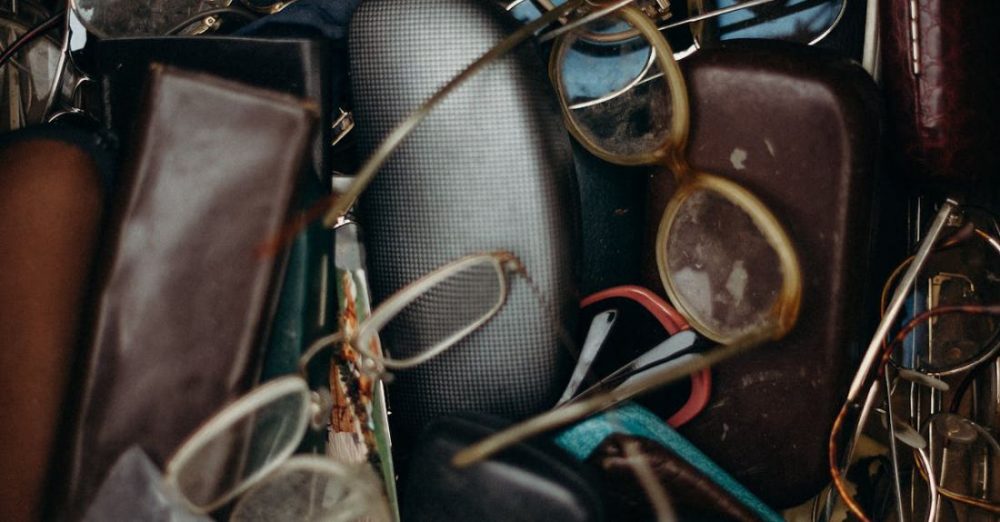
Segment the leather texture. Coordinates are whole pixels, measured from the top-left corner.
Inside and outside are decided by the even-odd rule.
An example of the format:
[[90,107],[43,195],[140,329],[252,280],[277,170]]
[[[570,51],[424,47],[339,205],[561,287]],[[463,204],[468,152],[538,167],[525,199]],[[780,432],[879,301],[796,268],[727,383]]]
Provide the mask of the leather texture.
[[325,40],[212,36],[174,37],[123,38],[100,40],[95,43],[95,68],[104,92],[104,120],[106,125],[116,131],[126,143],[134,136],[149,68],[152,62],[210,74],[260,88],[273,90],[309,100],[318,106],[320,121],[313,140],[309,162],[318,179],[325,180],[329,174],[326,151],[329,141],[331,108],[327,106],[331,97],[330,47]]
[[97,249],[104,197],[97,162],[80,147],[50,138],[35,138],[0,146],[0,297],[0,396],[4,396],[0,419],[0,519],[13,522],[38,520],[47,501],[46,476],[53,460],[60,433],[78,347],[90,277]]
[[[409,474],[403,477],[402,519],[408,521],[479,521],[595,522],[606,519],[600,489],[594,472],[548,441],[522,442],[486,460],[464,468],[455,468],[450,461],[458,451],[504,427],[507,423],[500,419],[484,415],[465,414],[438,419],[428,427],[415,451]],[[618,515],[607,518],[618,520]]]
[[723,488],[707,477],[692,465],[654,441],[638,436],[616,433],[607,437],[586,461],[601,471],[601,488],[609,508],[621,520],[651,520],[655,519],[646,491],[637,478],[636,469],[640,461],[651,468],[671,503],[679,520],[725,520],[747,522],[761,520],[754,512],[735,499]]
[[[796,505],[815,495],[829,480],[826,459],[826,439],[852,371],[850,362],[864,323],[863,292],[869,254],[870,223],[879,137],[879,105],[877,88],[861,67],[828,51],[775,41],[743,41],[700,51],[682,63],[690,97],[692,126],[687,151],[693,168],[734,180],[758,196],[784,226],[799,256],[803,283],[801,309],[796,326],[781,341],[762,346],[712,367],[713,398],[703,412],[679,430],[738,480],[776,509]],[[673,185],[673,176],[665,172],[652,177],[648,237],[651,245]],[[663,291],[650,247],[646,286]]]
[[1000,64],[995,55],[1000,42],[1000,5],[996,2],[951,2],[944,0],[881,0],[881,30],[882,72],[894,148],[903,174],[914,179],[943,178],[947,180],[974,181],[995,177],[1000,171],[1000,148],[996,145],[1000,125]]
[[[521,259],[538,289],[537,294],[524,277],[512,276],[507,302],[488,323],[435,359],[397,374],[388,391],[395,450],[405,449],[427,421],[445,414],[471,410],[518,419],[553,406],[571,370],[569,351],[559,345],[559,326],[572,333],[578,311],[573,266],[578,257],[577,197],[569,141],[537,50],[526,44],[479,73],[444,100],[392,155],[361,199],[359,211],[364,223],[372,292],[375,303],[441,265],[474,252],[508,249]],[[435,0],[368,0],[355,11],[349,34],[349,52],[359,154],[364,158],[399,123],[446,82],[517,28],[509,14],[489,3],[476,0],[442,2]],[[382,331],[383,346],[396,357],[404,357],[440,338],[447,318],[427,314],[406,331],[391,326]]]
[[259,373],[263,339],[269,319],[277,261],[257,254],[256,248],[283,225],[315,119],[314,108],[294,98],[207,76],[158,66],[152,72],[140,126],[142,131],[125,172],[127,188],[113,220],[116,234],[108,245],[85,383],[79,400],[80,414],[70,465],[71,518],[84,510],[113,463],[125,449],[137,443],[160,467],[186,438],[212,414],[250,388]]

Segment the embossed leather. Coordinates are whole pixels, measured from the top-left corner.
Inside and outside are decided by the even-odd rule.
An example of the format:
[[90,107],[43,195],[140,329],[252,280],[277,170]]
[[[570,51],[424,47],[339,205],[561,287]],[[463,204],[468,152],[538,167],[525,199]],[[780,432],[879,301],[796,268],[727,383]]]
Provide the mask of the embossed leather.
[[[864,288],[880,123],[877,87],[860,66],[825,50],[776,41],[727,42],[720,48],[704,49],[682,62],[691,103],[691,133],[687,149],[692,167],[736,181],[759,197],[783,224],[799,256],[803,276],[802,313],[792,331],[779,342],[755,349],[712,367],[712,398],[705,410],[679,431],[769,505],[779,508],[795,506],[815,495],[829,481],[825,441],[849,380],[852,343],[859,343]],[[649,244],[654,244],[656,226],[671,192],[672,175],[662,174],[651,177]],[[646,287],[663,289],[649,248],[650,260]]]
[[923,179],[936,178],[975,180],[1000,174],[1000,148],[998,141],[1000,114],[1000,61],[995,53],[1000,43],[1000,3],[993,1],[958,2],[943,0],[882,0],[881,5],[881,39],[883,82],[886,93],[890,132],[899,165],[906,175]]

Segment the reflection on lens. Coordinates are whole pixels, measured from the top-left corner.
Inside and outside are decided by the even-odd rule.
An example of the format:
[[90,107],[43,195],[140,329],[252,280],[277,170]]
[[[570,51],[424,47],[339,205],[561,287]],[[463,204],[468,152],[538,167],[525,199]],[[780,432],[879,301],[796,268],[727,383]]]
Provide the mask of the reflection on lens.
[[216,417],[222,421],[211,430],[207,427],[181,450],[169,467],[180,493],[196,508],[207,511],[219,506],[283,460],[292,452],[301,440],[306,424],[305,416],[309,393],[301,380],[290,378],[298,382],[298,386],[288,386],[286,391],[255,405],[256,399],[268,394],[264,387],[241,400],[240,407],[235,406]]
[[[42,122],[61,54],[59,49],[49,38],[36,38],[13,56],[11,60],[0,69],[0,127],[0,131],[7,131]],[[0,48],[7,49],[27,29],[20,23],[5,16],[0,19]]]
[[660,246],[665,263],[667,288],[673,301],[698,325],[704,329],[703,334],[718,341],[731,340],[761,328],[767,321],[775,321],[771,316],[781,296],[785,282],[781,258],[770,240],[744,208],[717,192],[704,189],[694,189],[676,204],[671,223],[666,223],[666,242]]
[[955,493],[979,499],[998,499],[997,476],[1000,463],[1000,446],[986,429],[966,418],[955,414],[943,413],[930,418],[927,429],[929,433],[933,473],[941,487]]
[[479,256],[472,262],[464,264],[453,271],[448,271],[443,278],[424,288],[419,288],[419,296],[407,303],[379,332],[391,360],[401,363],[406,360],[423,361],[455,343],[495,314],[502,304],[506,290],[504,276],[499,265],[493,257]]
[[292,520],[307,522],[349,522],[363,520],[370,522],[386,522],[390,520],[389,510],[376,477],[366,463],[356,467],[350,467],[322,457],[295,457],[280,467],[257,486],[242,496],[229,520],[241,522],[259,522]]
[[[692,31],[699,45],[708,45],[720,41],[740,38],[777,39],[809,44],[822,39],[836,24],[842,15],[847,0],[776,0],[769,3],[735,11],[692,25]],[[689,0],[689,9],[692,16],[744,3],[739,0]]]
[[[615,19],[603,19],[586,25],[570,37],[561,64],[562,85],[567,100],[572,105],[586,104],[616,94],[637,82],[649,66],[653,53],[652,47],[640,36],[631,36],[618,40],[615,36],[628,32],[632,27]],[[615,38],[610,41],[602,41],[602,37]]]
[[671,95],[663,79],[646,80],[661,73],[661,62],[657,60],[653,47],[634,27],[620,17],[608,16],[569,33],[557,40],[550,66],[571,130],[578,139],[594,153],[613,162],[627,164],[652,163],[656,158],[655,154],[665,148],[670,138],[671,120]]
[[80,18],[90,31],[101,37],[150,36],[159,36],[164,35],[178,24],[195,16],[200,12],[229,5],[232,0],[72,0]]

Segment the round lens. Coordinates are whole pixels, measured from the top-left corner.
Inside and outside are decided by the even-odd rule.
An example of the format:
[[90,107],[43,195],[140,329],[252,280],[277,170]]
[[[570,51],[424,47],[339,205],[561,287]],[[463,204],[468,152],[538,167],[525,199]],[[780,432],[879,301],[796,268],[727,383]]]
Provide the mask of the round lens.
[[167,465],[167,477],[181,495],[198,511],[207,512],[219,507],[248,487],[287,458],[299,444],[306,428],[309,394],[305,382],[295,376],[272,381],[247,395],[218,414],[185,443]]
[[72,6],[87,29],[102,38],[137,36],[161,36],[169,33],[187,20],[192,20],[190,26],[198,22],[197,15],[208,10],[228,6],[232,0],[71,0]]
[[323,457],[304,456],[293,458],[276,470],[256,487],[245,494],[238,502],[230,518],[233,522],[261,522],[293,520],[307,522],[350,522],[362,520],[370,522],[388,522],[390,518],[389,509],[376,477],[367,464],[349,466]]
[[650,24],[636,9],[626,9],[583,25],[560,37],[554,46],[550,68],[569,128],[576,138],[596,155],[618,164],[646,164],[656,162],[678,137],[675,104],[686,106],[686,92],[673,92],[677,83],[663,78],[681,78],[667,43],[653,26],[640,32],[635,16]]
[[571,107],[591,104],[620,93],[637,83],[653,64],[653,48],[627,24],[619,20],[609,18],[590,23],[568,37],[567,47],[563,56],[560,71],[564,94]]
[[[846,0],[773,0],[729,12],[692,25],[692,31],[698,45],[710,45],[720,41],[739,38],[776,39],[809,44],[816,43],[828,34],[839,21],[846,7]],[[714,11],[738,6],[750,0],[688,0],[691,17]]]
[[481,325],[498,311],[506,295],[505,275],[497,259],[489,255],[476,255],[447,265],[417,281],[387,300],[373,314],[368,323],[377,326],[378,331],[365,327],[357,339],[361,349],[367,348],[377,332],[389,355],[384,364],[390,368],[407,368],[427,360],[456,343]]
[[657,253],[661,274],[669,296],[699,332],[716,341],[728,342],[765,328],[779,328],[783,334],[789,328],[797,313],[799,294],[798,265],[787,237],[767,209],[746,191],[720,178],[709,178],[702,175],[693,185],[683,187],[671,201],[661,224]]

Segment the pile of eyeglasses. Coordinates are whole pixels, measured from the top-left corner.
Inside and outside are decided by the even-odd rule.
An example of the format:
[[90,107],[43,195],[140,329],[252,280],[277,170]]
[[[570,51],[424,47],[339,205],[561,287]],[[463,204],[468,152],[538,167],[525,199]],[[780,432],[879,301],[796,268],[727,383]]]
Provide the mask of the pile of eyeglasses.
[[[873,355],[861,367],[829,439],[832,490],[824,502],[817,498],[815,517],[831,520],[837,503],[842,501],[859,519],[882,519],[895,515],[900,520],[976,519],[997,513],[994,472],[997,457],[995,391],[997,360],[996,315],[1000,311],[992,302],[990,285],[981,283],[992,271],[999,255],[995,217],[979,208],[962,208],[949,199],[937,213],[921,241],[919,250],[896,267],[883,288],[881,299],[882,320],[868,352]],[[887,494],[864,505],[848,492],[841,464],[852,461],[862,438],[868,437],[888,446],[890,451],[876,460],[869,456],[859,461],[870,467],[860,474],[881,477]],[[882,418],[882,426],[865,426],[870,417]],[[906,319],[896,333],[889,336],[901,316]],[[967,271],[972,258],[981,271]]]
[[[44,449],[48,478],[23,487],[32,494],[19,504],[0,496],[0,518],[74,520],[151,519],[168,512],[171,520],[619,520],[992,520],[1000,515],[1000,231],[993,184],[904,190],[879,172],[882,207],[857,196],[851,171],[829,185],[835,203],[815,202],[816,210],[850,223],[876,215],[880,231],[819,230],[791,216],[787,185],[811,165],[784,158],[839,156],[849,168],[865,169],[880,151],[796,149],[798,143],[774,143],[764,120],[758,145],[739,144],[705,167],[713,107],[700,102],[715,85],[725,85],[750,108],[775,102],[765,89],[743,91],[710,65],[743,47],[773,62],[742,64],[749,75],[788,63],[816,63],[820,72],[774,74],[773,92],[794,92],[804,128],[835,148],[868,131],[839,108],[865,105],[832,88],[843,76],[879,94],[878,9],[875,0],[455,0],[400,2],[370,0],[6,0],[0,11],[0,151],[66,127],[98,137],[109,195],[99,249],[126,253],[167,280],[183,269],[158,259],[159,245],[128,242],[144,224],[127,220],[152,199],[129,173],[142,171],[150,131],[140,127],[161,79],[176,74],[171,63],[151,67],[142,111],[119,101],[139,94],[113,85],[133,50],[202,40],[237,49],[241,38],[294,40],[317,46],[321,73],[252,84],[246,52],[204,58],[208,66],[185,80],[286,104],[292,96],[261,92],[278,84],[322,83],[318,100],[298,95],[295,104],[320,122],[307,153],[283,149],[297,169],[326,168],[296,185],[286,222],[271,232],[239,231],[258,240],[252,258],[267,266],[266,306],[244,326],[251,371],[193,379],[176,393],[209,393],[225,383],[241,395],[210,399],[221,405],[164,456],[137,439],[124,441],[114,429],[86,434],[91,418],[101,367],[143,368],[142,344],[126,319],[156,312],[142,288],[115,288],[116,261],[99,260],[89,280],[77,347],[105,334],[122,342],[120,363],[93,347],[83,351],[70,383],[58,451]],[[580,257],[627,243],[588,219],[610,224],[635,209],[581,215],[559,198],[581,196],[575,181],[544,179],[531,187],[485,186],[483,181],[504,154],[545,164],[599,165],[614,176],[638,178],[647,225],[641,257],[599,266],[605,274],[641,269],[653,276],[606,278],[628,284],[580,284]],[[783,347],[812,343],[855,377],[831,369],[829,383],[777,369]],[[755,395],[788,398],[788,411],[801,412],[816,392],[845,399],[835,418],[824,416],[835,404],[815,405],[816,418],[789,419],[781,403],[727,417],[725,403]],[[466,35],[421,34],[421,25],[456,12],[490,13],[469,26],[492,36],[485,50],[464,48]],[[826,327],[871,333],[869,346],[828,346],[831,338],[809,338],[831,308],[842,322]],[[469,201],[449,200],[447,176],[427,177],[424,161],[470,171]],[[224,264],[206,247],[196,286],[225,288]],[[117,448],[99,472],[87,469],[86,453],[103,454],[82,440]],[[494,131],[495,150],[477,151],[453,139]],[[101,323],[114,292],[129,296],[120,322]],[[401,34],[402,25],[417,29],[398,57],[378,54]],[[850,290],[850,304],[824,301],[826,279]],[[186,306],[219,322],[238,320],[194,298]],[[828,440],[799,439],[787,426],[820,425]],[[869,261],[844,258],[852,241],[866,245],[874,238]],[[772,447],[753,447],[739,436],[757,425]],[[149,390],[110,385],[106,393],[124,401]],[[503,108],[511,91],[526,97],[523,114]],[[161,54],[199,61],[194,43]],[[184,227],[187,195],[180,193],[172,226]],[[506,113],[514,127],[476,116],[493,108]],[[777,476],[809,452],[801,463],[805,480]],[[156,157],[183,165],[189,150],[173,150]],[[268,78],[273,57],[263,55],[253,77]],[[434,136],[451,118],[464,123],[450,136]],[[168,396],[154,423],[171,423]],[[542,193],[540,209],[517,191]],[[888,275],[880,296],[866,283]],[[198,125],[173,131],[197,141]],[[452,225],[490,223],[476,234]],[[767,459],[787,445],[789,463]],[[425,204],[426,222],[406,213]],[[441,203],[452,222],[435,222]],[[198,161],[234,155],[217,149]],[[229,220],[229,209],[216,209],[212,219]],[[14,233],[0,247],[16,252]],[[518,230],[515,217],[539,229]],[[556,121],[537,112],[551,105]],[[755,362],[766,370],[738,373]],[[158,385],[154,369],[142,381]],[[525,55],[543,65],[530,71]],[[830,473],[811,473],[819,461]]]

